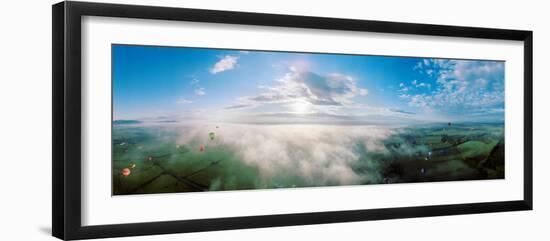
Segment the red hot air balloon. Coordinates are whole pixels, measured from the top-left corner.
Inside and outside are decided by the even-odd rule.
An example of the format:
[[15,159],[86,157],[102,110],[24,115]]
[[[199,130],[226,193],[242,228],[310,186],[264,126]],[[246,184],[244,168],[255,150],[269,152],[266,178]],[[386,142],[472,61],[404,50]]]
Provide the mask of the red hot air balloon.
[[205,147],[204,144],[201,144],[199,147],[199,152],[204,152],[205,151]]
[[121,170],[121,174],[124,176],[129,176],[131,173],[130,168],[124,168]]

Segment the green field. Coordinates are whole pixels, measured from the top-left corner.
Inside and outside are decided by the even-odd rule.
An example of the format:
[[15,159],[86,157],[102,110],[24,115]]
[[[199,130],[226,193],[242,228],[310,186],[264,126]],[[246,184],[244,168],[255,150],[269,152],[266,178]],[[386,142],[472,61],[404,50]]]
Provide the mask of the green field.
[[113,126],[112,153],[112,195],[256,189],[399,183],[492,179],[504,178],[504,124],[449,123],[393,128],[381,128],[370,126],[334,126],[264,125],[204,124],[192,126],[183,126],[176,123],[167,123],[155,125],[145,125],[135,122],[115,122]]

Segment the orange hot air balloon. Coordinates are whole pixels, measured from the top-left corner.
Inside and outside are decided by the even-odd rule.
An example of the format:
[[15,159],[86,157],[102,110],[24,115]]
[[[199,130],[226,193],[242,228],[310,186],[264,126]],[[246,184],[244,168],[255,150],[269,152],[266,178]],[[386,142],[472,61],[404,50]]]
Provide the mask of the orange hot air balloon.
[[199,152],[204,152],[205,151],[205,147],[204,144],[201,144],[199,147]]
[[124,176],[129,176],[131,173],[130,168],[124,168],[121,170],[121,174]]

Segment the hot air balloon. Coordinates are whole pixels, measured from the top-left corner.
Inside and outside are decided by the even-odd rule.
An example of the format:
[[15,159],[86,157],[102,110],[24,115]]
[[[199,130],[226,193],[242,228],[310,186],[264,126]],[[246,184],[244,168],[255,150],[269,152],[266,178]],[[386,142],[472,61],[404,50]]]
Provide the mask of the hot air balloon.
[[126,177],[127,175],[128,177],[131,173],[131,172],[130,168],[124,168],[121,170],[121,174]]
[[199,147],[199,152],[204,152],[205,151],[205,147],[202,143]]
[[210,132],[208,135],[210,140],[214,140],[215,136],[215,133],[214,132]]

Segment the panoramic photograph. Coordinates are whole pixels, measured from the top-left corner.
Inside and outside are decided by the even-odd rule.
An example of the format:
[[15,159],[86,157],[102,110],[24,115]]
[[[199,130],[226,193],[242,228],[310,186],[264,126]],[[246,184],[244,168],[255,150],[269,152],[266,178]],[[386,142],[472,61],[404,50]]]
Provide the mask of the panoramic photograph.
[[112,54],[112,195],[119,195],[241,190],[305,188],[362,185],[503,179],[505,172],[504,125],[505,61],[484,60],[294,52],[130,45],[113,44],[111,48]]

